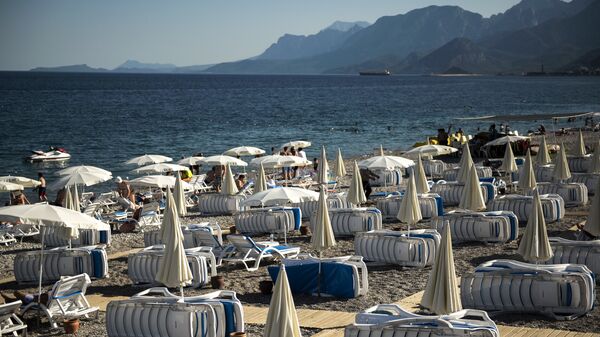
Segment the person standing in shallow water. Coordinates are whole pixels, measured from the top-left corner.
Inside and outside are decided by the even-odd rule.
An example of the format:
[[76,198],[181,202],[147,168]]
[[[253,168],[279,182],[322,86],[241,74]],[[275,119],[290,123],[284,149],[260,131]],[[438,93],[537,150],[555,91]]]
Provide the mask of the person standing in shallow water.
[[41,184],[38,187],[38,195],[39,201],[46,201],[48,200],[46,194],[46,180],[43,173],[39,171],[38,176],[38,180],[39,180]]

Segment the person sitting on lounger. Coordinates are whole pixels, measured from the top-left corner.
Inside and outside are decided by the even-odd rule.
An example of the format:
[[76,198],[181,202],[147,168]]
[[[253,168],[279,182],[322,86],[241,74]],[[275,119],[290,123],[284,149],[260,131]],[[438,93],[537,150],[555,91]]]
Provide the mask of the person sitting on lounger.
[[13,193],[13,197],[11,203],[14,205],[21,205],[28,204],[30,203],[24,194],[20,191],[16,191]]
[[239,191],[243,190],[244,186],[245,188],[246,181],[246,177],[244,174],[240,174],[235,181],[236,183],[236,185]]

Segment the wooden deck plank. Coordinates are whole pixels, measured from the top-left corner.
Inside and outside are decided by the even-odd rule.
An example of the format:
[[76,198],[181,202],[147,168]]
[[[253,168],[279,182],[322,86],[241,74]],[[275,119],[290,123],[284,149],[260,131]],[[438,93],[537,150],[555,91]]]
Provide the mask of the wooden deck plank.
[[322,331],[312,336],[317,337],[343,337],[344,335],[344,329],[327,329]]

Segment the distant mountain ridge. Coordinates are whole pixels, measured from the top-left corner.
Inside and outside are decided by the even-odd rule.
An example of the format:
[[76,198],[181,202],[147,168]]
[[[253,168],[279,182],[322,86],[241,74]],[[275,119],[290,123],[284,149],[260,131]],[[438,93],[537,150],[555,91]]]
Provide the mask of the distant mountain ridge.
[[200,73],[215,65],[197,65],[177,67],[176,65],[171,64],[149,63],[145,63],[134,60],[127,60],[127,61],[111,70],[102,68],[93,68],[85,64],[50,67],[37,67],[30,70],[32,72],[63,72],[86,73],[110,72],[121,73],[162,73],[166,74],[171,73]]

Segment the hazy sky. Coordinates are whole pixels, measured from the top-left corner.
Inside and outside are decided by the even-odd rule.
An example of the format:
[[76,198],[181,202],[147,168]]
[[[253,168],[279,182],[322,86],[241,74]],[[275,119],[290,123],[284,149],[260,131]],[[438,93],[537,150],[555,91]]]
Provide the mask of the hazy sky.
[[337,20],[373,22],[381,16],[399,14],[429,5],[457,5],[485,16],[501,12],[516,4],[519,0],[275,0],[185,0],[179,1],[125,0],[0,0],[0,70],[23,70],[38,66],[53,66],[85,63],[94,67],[113,68],[130,58],[144,62],[172,63],[178,65],[207,64],[235,60],[258,55],[284,33],[301,34],[315,33]]

